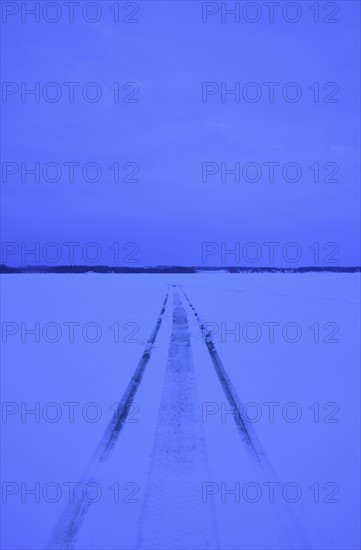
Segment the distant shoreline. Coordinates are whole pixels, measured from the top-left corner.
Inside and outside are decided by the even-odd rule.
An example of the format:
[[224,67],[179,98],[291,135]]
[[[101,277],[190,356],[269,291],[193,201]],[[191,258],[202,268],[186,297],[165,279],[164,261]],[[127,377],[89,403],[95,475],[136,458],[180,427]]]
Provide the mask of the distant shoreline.
[[235,266],[213,267],[207,267],[169,266],[138,267],[102,266],[104,265],[91,266],[84,265],[50,266],[27,266],[19,267],[7,266],[1,263],[0,268],[0,274],[39,273],[55,273],[59,274],[64,273],[72,274],[95,273],[142,274],[193,274],[210,272],[239,273],[297,273],[320,272],[345,273],[354,273],[361,272],[361,267],[349,266],[314,266],[292,267],[241,267]]

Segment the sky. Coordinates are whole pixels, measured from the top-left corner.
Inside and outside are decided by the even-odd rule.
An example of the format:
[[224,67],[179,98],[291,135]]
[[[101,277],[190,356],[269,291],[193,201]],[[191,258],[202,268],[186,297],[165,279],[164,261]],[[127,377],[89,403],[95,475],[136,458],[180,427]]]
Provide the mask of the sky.
[[[180,2],[148,1],[119,3],[119,22],[114,22],[113,2],[97,2],[99,22],[89,22],[98,14],[84,1],[71,22],[63,2],[36,17],[19,11],[12,15],[14,2],[3,2],[2,75],[2,242],[2,262],[8,265],[90,263],[136,265],[359,265],[360,171],[359,167],[360,3],[341,1],[335,16],[327,3],[319,2],[319,23],[309,1],[296,3],[300,13],[275,7],[273,24],[262,1],[256,11],[240,12],[239,21],[223,12],[222,3],[191,1]],[[39,101],[23,92],[36,86],[40,89]],[[38,163],[39,181],[25,171]],[[274,101],[270,102],[267,82],[275,82]],[[74,102],[69,102],[69,82],[74,82]],[[274,182],[269,176],[269,163],[276,163]],[[268,242],[275,243],[275,255],[270,258]],[[238,178],[224,172],[237,166]],[[69,176],[69,163],[74,163],[74,179]],[[238,86],[239,96],[225,93]],[[69,252],[69,241],[75,247],[73,257]],[[60,100],[52,102],[55,93],[62,93]],[[292,102],[296,91],[303,97]],[[95,93],[102,94],[98,101],[92,101]],[[248,21],[259,13],[259,22]],[[300,15],[297,22],[286,21]],[[34,248],[38,254],[25,253]]]

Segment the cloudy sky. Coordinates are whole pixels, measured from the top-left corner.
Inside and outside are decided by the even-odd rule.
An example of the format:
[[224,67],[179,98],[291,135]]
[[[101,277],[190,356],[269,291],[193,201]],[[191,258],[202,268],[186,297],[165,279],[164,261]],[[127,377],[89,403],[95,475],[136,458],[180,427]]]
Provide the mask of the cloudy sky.
[[[103,252],[99,263],[123,262],[131,241],[138,264],[202,265],[202,242],[214,243],[208,264],[222,264],[221,250],[257,242],[263,255],[258,265],[267,265],[264,242],[279,242],[277,250],[295,241],[303,251],[299,265],[314,264],[315,242],[320,251],[320,263],[332,253],[340,265],[359,265],[359,86],[359,3],[342,1],[336,16],[320,8],[320,22],[315,24],[310,2],[299,2],[302,12],[299,22],[289,23],[276,10],[274,23],[270,23],[263,4],[260,21],[251,23],[241,16],[238,23],[230,16],[222,23],[222,12],[202,18],[202,9],[213,10],[216,3],[188,2],[152,2],[120,3],[120,22],[114,22],[111,2],[100,2],[102,13],[99,22],[91,23],[78,13],[70,24],[64,5],[60,20],[51,24],[42,13],[38,23],[20,14],[8,15],[3,34],[3,132],[8,138],[3,144],[2,209],[2,240],[32,247],[52,242],[98,243]],[[9,264],[34,263],[36,257],[23,258],[16,252],[4,259]],[[24,171],[37,163],[41,167],[40,182]],[[39,102],[23,92],[37,84],[40,88]],[[116,241],[122,252],[117,260],[109,249]],[[269,102],[269,86],[264,82],[276,82],[273,102]],[[273,182],[264,163],[276,163]],[[69,102],[69,82],[74,82],[74,102]],[[238,178],[223,171],[238,166]],[[238,85],[239,97],[224,92]],[[202,82],[208,82],[209,95],[202,95]],[[69,263],[66,249],[57,263]],[[69,177],[69,163],[74,163],[74,178]],[[324,23],[326,17],[340,19],[337,23]],[[280,253],[275,263],[283,266],[285,260]],[[94,93],[102,93],[99,101],[91,102]],[[50,101],[61,89],[60,101]],[[298,101],[291,101],[296,92],[303,95]],[[94,11],[88,10],[87,19],[94,17]],[[132,23],[122,21],[126,18],[139,21]],[[225,263],[235,263],[230,255]]]

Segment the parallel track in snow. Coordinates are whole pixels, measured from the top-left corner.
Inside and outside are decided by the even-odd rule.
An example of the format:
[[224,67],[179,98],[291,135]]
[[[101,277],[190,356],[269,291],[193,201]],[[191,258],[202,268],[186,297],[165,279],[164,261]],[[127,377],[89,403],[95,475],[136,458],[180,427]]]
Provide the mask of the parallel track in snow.
[[54,550],[74,548],[77,536],[91,503],[89,499],[84,499],[81,489],[85,484],[94,483],[105,461],[109,458],[123,428],[134,400],[137,391],[140,385],[161,325],[167,304],[169,292],[167,293],[164,301],[155,326],[147,342],[144,352],[124,393],[118,404],[110,422],[107,427],[92,459],[80,483],[78,492],[73,503],[68,504],[54,532],[48,545],[48,548]]
[[[253,462],[259,467],[259,471],[266,475],[268,479],[279,484],[278,480],[272,465],[268,458],[264,449],[257,436],[252,424],[243,417],[240,411],[245,409],[241,401],[224,365],[221,360],[214,343],[212,337],[192,303],[183,289],[183,294],[193,312],[203,336],[205,344],[207,348],[218,377],[228,402],[232,408],[233,416],[237,429],[246,448]],[[288,508],[281,504],[274,502],[276,510],[272,509],[274,519],[278,524],[281,533],[289,549],[311,548],[304,529],[293,514]]]
[[204,324],[187,294],[183,290],[183,294],[189,305],[197,321],[203,336],[205,344],[207,348],[219,380],[229,404],[230,404],[236,426],[245,444],[248,451],[260,465],[265,458],[265,453],[257,437],[252,425],[244,419],[241,413],[242,404],[228,374],[220,358],[210,333],[207,330]]

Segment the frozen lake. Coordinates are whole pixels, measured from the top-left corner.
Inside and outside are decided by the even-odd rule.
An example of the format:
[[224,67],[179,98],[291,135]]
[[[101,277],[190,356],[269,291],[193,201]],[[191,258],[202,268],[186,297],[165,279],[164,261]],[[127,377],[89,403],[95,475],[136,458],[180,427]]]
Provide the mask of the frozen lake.
[[[162,548],[160,541],[167,541],[167,548],[275,549],[279,548],[358,549],[359,487],[359,302],[360,274],[324,273],[290,274],[243,274],[205,273],[182,275],[150,275],[89,274],[77,275],[26,274],[2,276],[2,461],[2,545],[8,549],[38,549],[50,546],[98,549]],[[99,466],[91,460],[142,356],[145,364],[129,413],[106,460]],[[78,481],[88,483],[82,498],[86,505],[77,529],[69,523],[79,498]],[[214,349],[228,379],[222,383],[215,358],[210,349]],[[245,422],[247,430],[238,429],[237,418]],[[154,342],[148,342],[159,320]],[[165,309],[160,311],[168,293]]]

